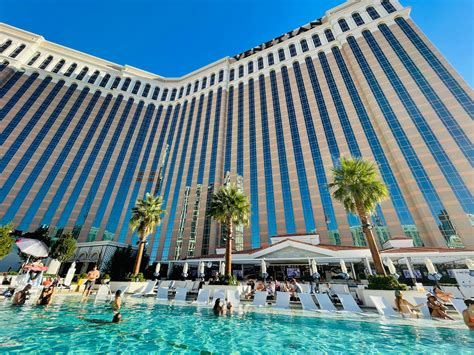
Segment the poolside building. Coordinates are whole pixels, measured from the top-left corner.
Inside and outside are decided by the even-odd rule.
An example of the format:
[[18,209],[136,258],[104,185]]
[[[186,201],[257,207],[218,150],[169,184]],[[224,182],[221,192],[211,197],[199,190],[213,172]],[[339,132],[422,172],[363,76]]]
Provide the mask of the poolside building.
[[167,213],[162,225],[150,236],[147,248],[152,260],[178,260],[213,255],[224,246],[222,229],[206,213],[213,192],[221,185],[234,181],[251,199],[250,227],[236,230],[236,252],[270,247],[272,236],[316,233],[325,250],[367,250],[360,223],[357,217],[347,214],[326,188],[333,168],[341,156],[360,156],[377,161],[380,177],[389,188],[390,198],[379,206],[372,220],[380,246],[407,237],[416,246],[436,249],[474,247],[473,150],[470,134],[473,128],[474,108],[472,90],[410,19],[410,7],[404,7],[396,0],[348,0],[318,19],[232,57],[226,57],[179,78],[167,78],[126,65],[119,65],[48,41],[38,35],[0,23],[0,110],[2,157],[0,164],[0,224],[11,222],[23,232],[47,224],[54,235],[69,230],[82,242],[110,241],[135,244],[136,240],[127,226],[132,206],[147,192],[162,195]]

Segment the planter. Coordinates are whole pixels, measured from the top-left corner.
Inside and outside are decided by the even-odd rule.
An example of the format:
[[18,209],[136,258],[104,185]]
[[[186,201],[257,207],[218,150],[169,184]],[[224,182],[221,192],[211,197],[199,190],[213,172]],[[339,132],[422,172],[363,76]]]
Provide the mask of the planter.
[[238,290],[240,291],[242,295],[248,292],[250,288],[250,286],[244,285],[240,285],[236,286],[232,285],[203,285],[202,289],[210,289],[210,297],[213,297],[215,290],[221,290],[228,291],[226,290],[233,291]]
[[[395,290],[381,290],[359,289],[356,290],[358,296],[363,302],[365,306],[370,307],[376,307],[369,296],[381,296],[385,298],[394,308],[395,306]],[[418,297],[426,299],[426,292],[414,291],[402,291],[403,296],[406,300],[415,305],[419,303],[414,300],[414,297]]]
[[121,281],[110,281],[109,286],[112,292],[114,292],[118,290],[119,289],[123,289],[124,287],[128,287],[127,293],[135,293],[139,291],[146,285],[147,285],[147,281],[143,282],[139,282]]

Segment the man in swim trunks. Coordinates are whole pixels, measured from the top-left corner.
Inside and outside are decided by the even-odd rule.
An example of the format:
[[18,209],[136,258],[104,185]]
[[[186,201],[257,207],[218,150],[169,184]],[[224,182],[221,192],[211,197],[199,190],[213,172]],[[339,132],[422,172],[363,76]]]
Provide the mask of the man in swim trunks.
[[83,292],[83,296],[82,301],[86,301],[89,296],[92,290],[92,288],[95,284],[96,280],[100,277],[100,272],[97,268],[97,266],[94,266],[92,270],[88,272],[87,276],[87,280],[85,284],[85,288]]

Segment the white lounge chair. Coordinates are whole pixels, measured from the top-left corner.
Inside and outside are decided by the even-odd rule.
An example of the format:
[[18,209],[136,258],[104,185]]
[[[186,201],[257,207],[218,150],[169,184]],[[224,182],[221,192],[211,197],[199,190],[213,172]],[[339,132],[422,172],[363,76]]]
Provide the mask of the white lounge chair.
[[317,300],[321,311],[323,311],[334,312],[338,310],[336,308],[330,299],[327,293],[320,293],[319,294],[315,294],[315,296]]
[[199,305],[206,305],[206,307],[209,303],[210,289],[200,289],[198,295],[197,299],[194,303],[194,304]]
[[391,305],[384,297],[380,296],[369,296],[376,307],[377,310],[380,315],[389,316],[400,316],[399,314],[395,312]]
[[414,297],[414,298],[416,305],[422,305],[417,308],[420,310],[420,311],[423,317],[423,318],[430,319],[432,318],[428,307],[427,304],[427,300],[426,298],[418,297]]
[[188,289],[186,288],[177,288],[176,291],[175,297],[174,301],[177,302],[186,302],[186,300]]
[[214,306],[216,300],[219,299],[222,301],[225,301],[225,294],[226,294],[225,290],[221,289],[215,289],[214,292],[212,301],[211,305]]
[[192,286],[190,290],[189,288],[189,292],[196,293],[198,293],[199,289],[199,288],[201,281],[194,281]]
[[106,302],[110,302],[112,295],[110,289],[111,288],[107,285],[100,285],[96,294],[96,296],[94,302],[104,301]]
[[258,307],[262,307],[266,306],[267,301],[267,297],[268,293],[265,291],[256,291],[254,297],[253,301],[251,305],[254,306]]
[[124,297],[125,297],[126,293],[128,290],[129,286],[121,286],[123,287],[119,287],[116,291],[120,290],[121,292],[121,296]]
[[310,284],[300,284],[300,286],[303,292],[305,293],[309,293],[310,291]]
[[[459,287],[461,294],[462,292],[463,297],[460,297],[464,299],[474,298],[474,288],[473,286],[461,285]],[[455,297],[457,298],[456,295]]]
[[169,289],[164,287],[159,287],[157,293],[156,299],[159,300],[164,301],[168,301],[168,293]]
[[353,297],[349,292],[348,294],[342,293],[338,293],[337,296],[339,299],[343,307],[344,311],[355,313],[363,313],[362,309],[359,306],[356,302]]
[[154,293],[154,289],[156,285],[157,281],[155,280],[150,280],[143,288],[141,291],[136,293],[131,296],[134,297],[141,297],[151,295],[155,294]]
[[461,292],[458,287],[454,286],[445,286],[441,287],[443,291],[447,293],[451,293],[453,296],[453,298],[457,298],[462,299],[464,298],[464,296]]
[[349,294],[350,292],[347,284],[331,284],[331,286],[330,288],[333,294]]
[[162,280],[164,281],[160,281],[158,286],[164,288],[170,288],[170,285],[172,281],[170,280]]
[[186,286],[187,281],[177,281],[173,284],[172,288],[176,289],[179,288],[185,288]]
[[277,291],[276,294],[276,301],[274,305],[274,308],[287,309],[289,308],[290,296],[291,295],[287,292],[283,292]]
[[313,299],[310,293],[298,293],[298,296],[300,300],[303,310],[308,311],[314,311],[318,310],[318,308],[313,300]]
[[240,306],[240,300],[241,294],[239,290],[227,290],[227,299],[235,308]]
[[467,307],[465,304],[463,299],[453,298],[451,301],[452,304],[457,312],[462,316],[463,311],[468,308]]

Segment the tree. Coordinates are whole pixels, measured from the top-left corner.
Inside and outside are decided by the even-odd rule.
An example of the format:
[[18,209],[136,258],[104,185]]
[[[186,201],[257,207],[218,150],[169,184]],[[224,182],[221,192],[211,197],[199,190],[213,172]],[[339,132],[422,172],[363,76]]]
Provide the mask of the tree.
[[49,234],[49,230],[48,226],[44,225],[43,225],[39,227],[35,230],[36,231],[23,233],[21,237],[24,238],[34,239],[42,241],[47,247],[51,247],[52,241]]
[[137,232],[139,236],[139,244],[137,256],[134,269],[134,276],[139,273],[142,256],[147,237],[151,233],[155,227],[160,225],[162,220],[162,215],[167,212],[162,209],[163,200],[161,196],[154,196],[149,193],[146,193],[145,198],[137,201],[136,205],[132,210],[132,215],[129,224],[133,231]]
[[346,158],[342,157],[340,161],[341,165],[332,169],[333,175],[333,181],[329,184],[329,188],[333,190],[332,194],[335,199],[342,203],[346,211],[353,213],[358,215],[361,221],[363,231],[366,237],[375,267],[377,274],[386,275],[374,237],[372,229],[369,221],[369,217],[379,203],[388,197],[388,191],[385,185],[378,178],[375,163],[361,158]]
[[77,248],[77,242],[73,235],[69,233],[66,234],[62,234],[58,239],[56,239],[53,243],[51,247],[50,256],[51,258],[56,259],[61,262],[64,262],[72,258]]
[[232,262],[232,251],[233,227],[237,225],[248,225],[250,210],[250,204],[247,196],[237,188],[236,184],[231,184],[227,186],[223,186],[213,195],[208,213],[212,218],[226,227],[227,232],[225,262],[225,275],[227,278],[231,278]]
[[2,259],[10,253],[12,249],[15,242],[15,238],[12,237],[11,234],[13,231],[13,227],[10,223],[5,225],[1,225],[0,228],[0,260]]

